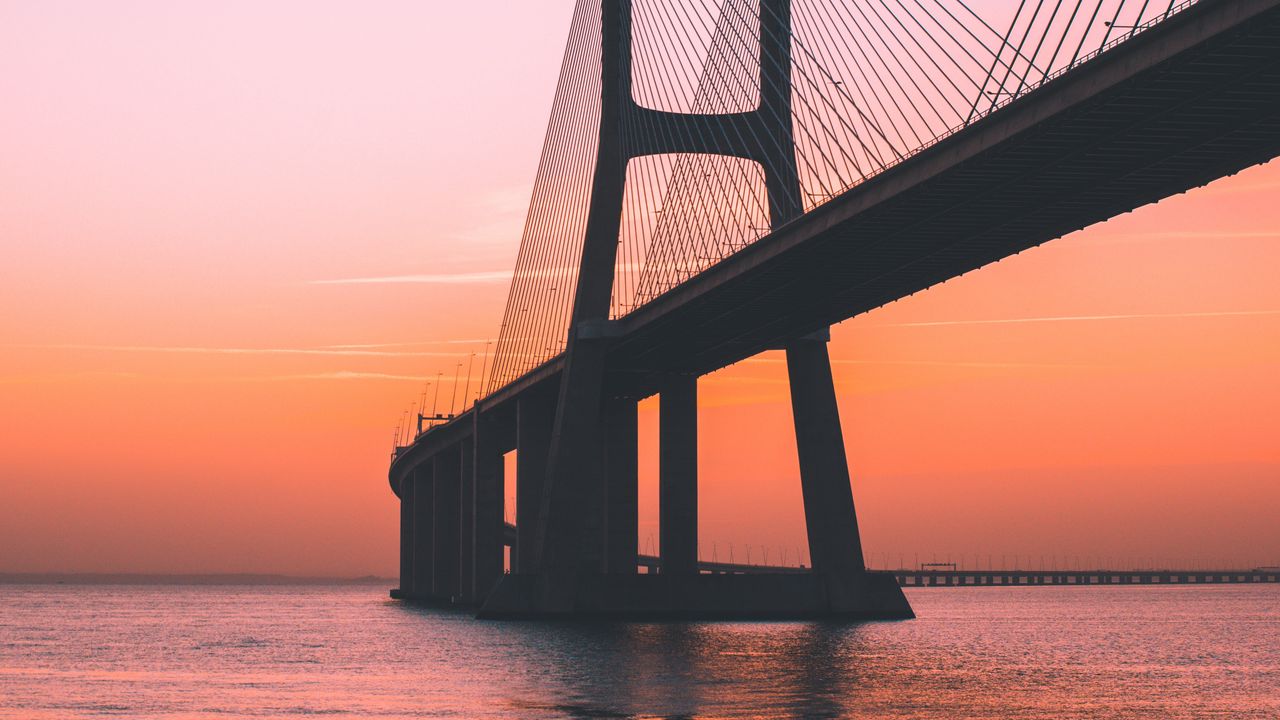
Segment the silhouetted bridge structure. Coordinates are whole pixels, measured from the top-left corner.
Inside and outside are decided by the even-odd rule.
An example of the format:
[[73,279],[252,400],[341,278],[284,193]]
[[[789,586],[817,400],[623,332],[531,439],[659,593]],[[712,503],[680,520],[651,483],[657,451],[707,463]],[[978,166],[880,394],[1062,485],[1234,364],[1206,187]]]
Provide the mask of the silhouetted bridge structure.
[[[475,607],[482,616],[910,617],[895,574],[865,569],[826,344],[828,326],[1047,241],[1280,155],[1280,0],[1023,0],[1004,19],[987,20],[961,0],[648,0],[580,0],[575,16],[496,354],[486,370],[485,394],[466,410],[395,449],[390,484],[401,501],[401,597]],[[720,574],[700,571],[697,554],[697,377],[770,349],[785,349],[812,571]],[[659,395],[659,561],[644,568],[637,550],[637,401]],[[516,526],[510,573],[504,574],[504,454],[516,450]]]

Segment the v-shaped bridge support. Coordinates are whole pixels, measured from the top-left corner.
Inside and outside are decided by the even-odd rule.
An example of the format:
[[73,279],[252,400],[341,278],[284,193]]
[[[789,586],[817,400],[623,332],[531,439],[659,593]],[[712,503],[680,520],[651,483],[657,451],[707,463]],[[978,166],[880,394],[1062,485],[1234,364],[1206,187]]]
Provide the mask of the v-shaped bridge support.
[[610,340],[609,316],[628,160],[647,155],[673,153],[719,154],[757,161],[764,171],[773,230],[804,212],[795,158],[791,105],[791,0],[760,0],[760,102],[753,111],[728,114],[681,114],[645,108],[634,102],[631,86],[631,0],[602,0],[602,109],[597,160],[569,333],[534,528],[524,527],[536,514],[520,509],[518,567],[490,597],[480,614],[492,616],[567,614],[573,613],[738,616],[811,616],[837,614],[871,617],[911,617],[911,610],[892,576],[865,573],[825,333],[796,338],[785,346],[813,574],[778,576],[698,576],[697,564],[696,375],[674,377],[661,394],[661,576],[636,576],[635,508],[634,401],[604,397],[605,359]]

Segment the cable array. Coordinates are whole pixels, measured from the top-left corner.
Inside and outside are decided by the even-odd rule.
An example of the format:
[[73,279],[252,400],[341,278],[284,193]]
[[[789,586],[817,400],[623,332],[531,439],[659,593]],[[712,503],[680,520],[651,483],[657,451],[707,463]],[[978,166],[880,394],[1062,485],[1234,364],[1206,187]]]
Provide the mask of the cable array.
[[[620,261],[614,287],[612,314],[618,318],[673,285],[672,278],[685,279],[759,238],[769,229],[769,203],[765,187],[765,168],[758,163],[732,156],[682,153],[638,157],[629,164],[620,237]],[[758,0],[696,0],[676,4],[655,0],[636,0],[633,9],[633,97],[641,106],[669,112],[706,115],[725,115],[753,111],[761,104],[760,67],[761,30]],[[735,136],[726,128],[707,128],[705,132],[722,135],[713,141],[763,144],[767,138]],[[656,130],[636,120],[620,129],[624,137],[635,140]]]
[[489,393],[564,350],[585,230],[600,129],[600,10],[598,0],[579,0],[572,21],[544,144],[494,358],[486,383]]
[[[617,132],[627,147],[643,147],[655,133],[679,132],[698,136],[667,138],[673,147],[754,147],[757,160],[721,155],[685,153],[641,156],[628,162],[610,316],[620,318],[766,235],[788,217],[772,217],[779,206],[807,212],[1032,91],[1053,78],[1189,6],[1197,0],[793,0],[789,20],[778,15],[776,0],[632,0],[631,93],[638,106],[673,113],[719,116],[757,112],[790,137],[720,122],[654,127],[643,113],[625,113]],[[600,133],[600,0],[579,0],[575,11],[520,250],[486,391],[491,392],[564,351]],[[793,177],[794,198],[771,198],[766,188],[769,177]],[[770,108],[789,105],[789,118],[769,117]],[[768,50],[787,48],[790,67]],[[781,94],[790,101],[781,105],[761,102]]]

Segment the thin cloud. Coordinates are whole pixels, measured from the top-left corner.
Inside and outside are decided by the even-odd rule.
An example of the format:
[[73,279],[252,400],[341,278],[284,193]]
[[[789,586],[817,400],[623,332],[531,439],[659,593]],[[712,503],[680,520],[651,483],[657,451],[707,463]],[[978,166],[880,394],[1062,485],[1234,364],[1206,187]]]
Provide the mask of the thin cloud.
[[198,354],[225,355],[277,355],[302,356],[383,357],[466,357],[469,353],[461,352],[400,351],[360,348],[343,348],[338,346],[315,348],[258,348],[236,347],[174,346],[97,345],[92,344],[9,344],[1,347],[20,349],[95,351],[137,353]]
[[326,350],[369,350],[395,348],[401,348],[438,345],[467,345],[480,346],[497,342],[493,339],[484,340],[478,339],[452,339],[448,340],[433,340],[398,342],[376,343],[346,344],[325,345],[320,348]]
[[[61,382],[84,379],[112,379],[144,381],[150,383],[261,383],[311,381],[339,381],[366,380],[423,383],[452,383],[456,380],[453,374],[437,376],[424,376],[374,372],[340,370],[328,372],[269,375],[205,375],[197,376],[146,374],[129,372],[92,372],[0,377],[0,385],[13,384],[26,384],[38,382]],[[467,375],[457,375],[456,381],[463,384],[467,381]],[[478,378],[473,376],[470,381],[475,382]],[[460,384],[458,389],[465,387]]]
[[[832,365],[847,365],[870,366],[877,365],[943,367],[1011,369],[1009,368],[1047,368],[1051,369],[1074,368],[1091,368],[1099,366],[1088,364],[1064,363],[1043,363],[984,361],[915,360],[893,359],[831,359]],[[785,358],[751,358],[740,362],[744,364],[781,364],[785,362]]]
[[1250,310],[1248,311],[1225,311],[1166,313],[1144,313],[1093,315],[1029,317],[1024,318],[978,319],[931,321],[892,323],[879,324],[875,327],[933,327],[1046,323],[1104,321],[1150,319],[1188,319],[1234,317],[1255,317],[1280,315],[1280,310]]
[[[469,377],[465,374],[417,375],[360,371],[339,370],[326,372],[247,376],[218,376],[182,379],[184,381],[241,383],[310,382],[380,381],[399,382],[442,387],[444,393],[461,393],[466,390],[469,395],[474,395],[481,380],[478,371]],[[467,389],[468,382],[471,387]]]
[[71,380],[94,379],[139,379],[145,377],[139,373],[108,371],[87,371],[83,372],[21,376],[12,376],[0,377],[0,384],[25,384],[45,382],[63,382]]
[[699,383],[706,383],[736,385],[782,385],[788,382],[785,378],[770,378],[742,377],[728,376],[716,374],[710,374],[699,379]]
[[[371,372],[342,371],[319,373],[231,378],[224,378],[231,381],[262,382],[312,381],[379,380],[414,382],[436,381],[436,377],[431,377]],[[453,380],[452,375],[443,380]]]
[[974,368],[995,368],[999,369],[1020,368],[1050,368],[1054,369],[1069,368],[1089,368],[1098,366],[1088,364],[1066,363],[1040,363],[985,361],[944,361],[922,360],[840,360],[831,360],[834,365],[889,365]]
[[510,281],[513,275],[512,271],[482,271],[478,272],[434,274],[420,274],[313,280],[307,284],[317,285],[398,284],[433,284],[442,285],[483,284]]
[[[470,272],[414,274],[314,280],[307,282],[313,285],[404,284],[431,284],[444,285],[483,284],[512,281],[516,274],[512,269]],[[579,270],[576,266],[561,266],[557,267],[521,271],[519,280],[539,279],[560,280],[571,280]],[[639,263],[619,263],[616,272],[641,272],[645,266]]]

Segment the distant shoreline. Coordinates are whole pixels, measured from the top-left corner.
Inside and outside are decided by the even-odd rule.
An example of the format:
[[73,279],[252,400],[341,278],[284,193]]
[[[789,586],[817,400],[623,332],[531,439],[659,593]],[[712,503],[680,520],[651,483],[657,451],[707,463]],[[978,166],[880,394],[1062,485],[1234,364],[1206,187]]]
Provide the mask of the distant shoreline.
[[47,585],[193,585],[210,586],[243,585],[256,586],[321,585],[383,585],[396,582],[395,579],[375,576],[341,577],[294,576],[279,574],[230,573],[186,574],[117,573],[0,573],[0,585],[36,584]]

